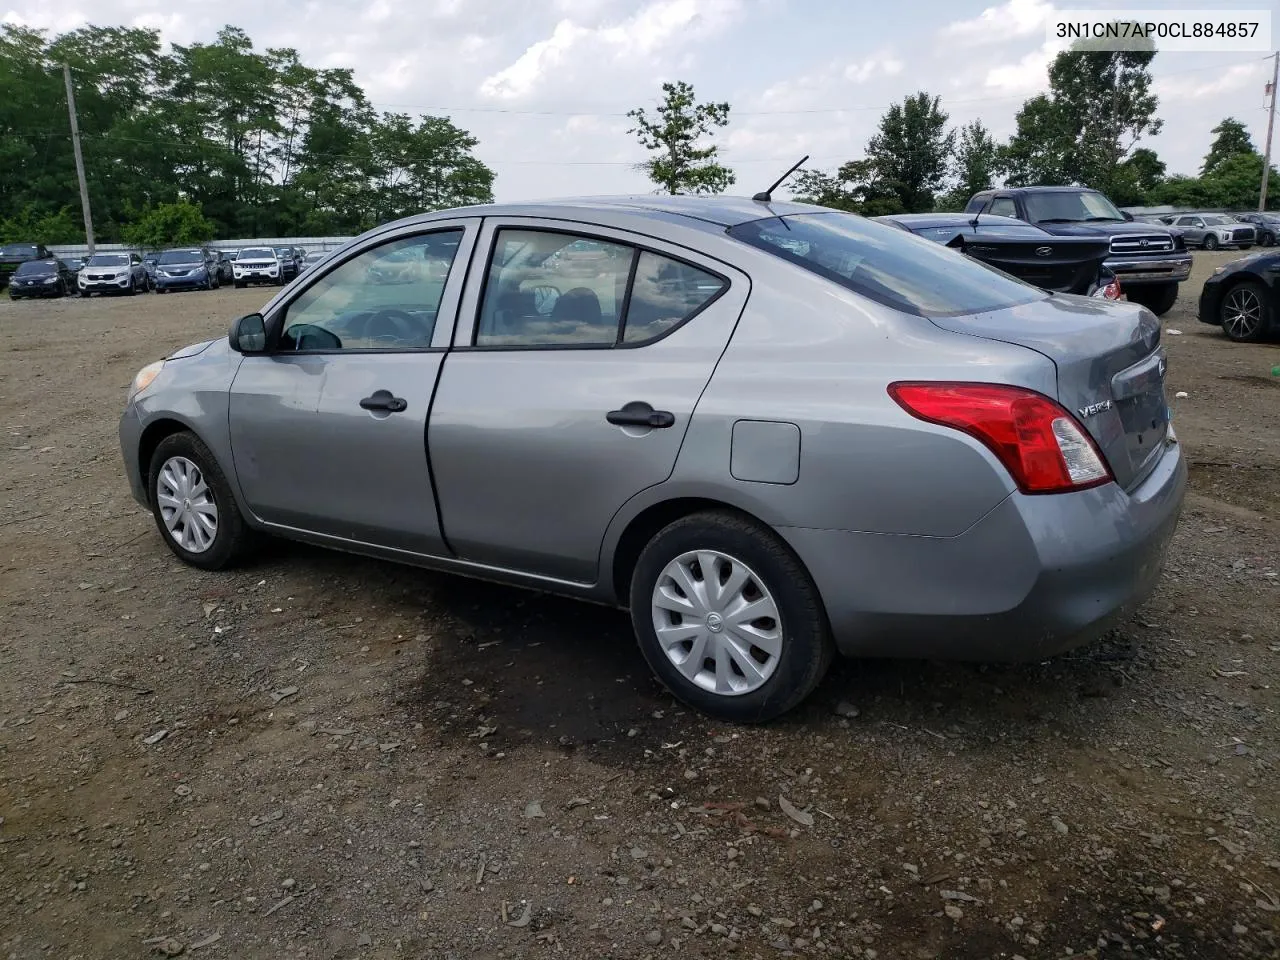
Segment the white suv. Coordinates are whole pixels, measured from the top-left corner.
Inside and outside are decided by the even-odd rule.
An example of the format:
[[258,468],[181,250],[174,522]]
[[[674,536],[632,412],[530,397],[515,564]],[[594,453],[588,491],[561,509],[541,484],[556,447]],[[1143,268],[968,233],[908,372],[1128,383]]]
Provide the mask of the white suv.
[[274,249],[267,247],[260,248],[245,248],[240,250],[233,264],[233,281],[236,288],[241,288],[254,283],[281,285],[285,282],[283,266]]

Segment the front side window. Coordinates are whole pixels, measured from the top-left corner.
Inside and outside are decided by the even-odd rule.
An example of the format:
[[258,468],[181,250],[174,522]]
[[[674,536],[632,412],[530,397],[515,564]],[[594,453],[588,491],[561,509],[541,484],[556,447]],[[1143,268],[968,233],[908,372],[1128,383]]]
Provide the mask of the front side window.
[[921,317],[952,317],[1002,309],[1047,298],[1047,293],[971,258],[958,256],[950,249],[917,236],[850,214],[834,212],[786,216],[746,222],[729,228],[729,235],[890,308]]
[[[393,240],[357,255],[311,284],[287,307],[279,348],[285,351],[339,350],[409,350],[430,348],[445,284],[464,231],[455,229]],[[240,259],[250,259],[251,250],[243,252]]]

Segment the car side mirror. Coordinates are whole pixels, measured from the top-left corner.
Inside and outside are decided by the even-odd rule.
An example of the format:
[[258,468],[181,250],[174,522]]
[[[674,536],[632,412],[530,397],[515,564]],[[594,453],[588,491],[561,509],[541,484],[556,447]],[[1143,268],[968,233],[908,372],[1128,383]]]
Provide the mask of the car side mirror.
[[228,338],[230,347],[234,350],[243,354],[263,353],[267,348],[267,335],[264,317],[258,313],[253,313],[239,318],[233,322]]
[[1134,218],[1132,214],[1127,211],[1121,210],[1121,214],[1124,220],[1128,222],[1133,222]]

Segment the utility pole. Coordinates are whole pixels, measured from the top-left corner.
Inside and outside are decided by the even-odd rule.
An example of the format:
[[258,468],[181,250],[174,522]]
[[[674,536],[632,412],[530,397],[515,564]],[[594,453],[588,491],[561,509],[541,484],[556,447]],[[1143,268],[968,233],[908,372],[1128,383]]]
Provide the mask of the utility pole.
[[90,258],[95,254],[95,244],[90,203],[81,148],[72,80],[69,64],[64,63],[63,67],[69,112],[70,126],[75,163],[78,180],[88,251]]
[[1269,179],[1273,129],[1275,119],[1277,92],[1277,81],[1280,77],[1280,51],[1273,56],[1273,76],[1270,88],[1271,97],[1267,130],[1258,212],[1264,212],[1266,207]]

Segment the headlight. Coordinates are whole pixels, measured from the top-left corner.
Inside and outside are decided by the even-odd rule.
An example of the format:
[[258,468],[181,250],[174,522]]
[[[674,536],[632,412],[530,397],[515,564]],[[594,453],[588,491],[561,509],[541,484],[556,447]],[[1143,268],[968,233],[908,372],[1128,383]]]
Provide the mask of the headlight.
[[130,386],[127,396],[126,403],[131,403],[135,398],[149,387],[160,373],[165,361],[162,359],[146,365],[137,373]]
[[43,280],[43,284],[53,284],[57,282],[58,277],[49,277]]

